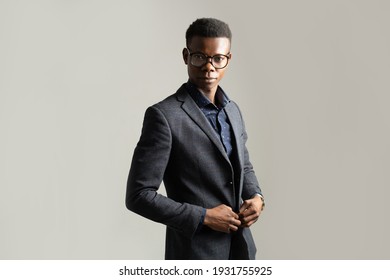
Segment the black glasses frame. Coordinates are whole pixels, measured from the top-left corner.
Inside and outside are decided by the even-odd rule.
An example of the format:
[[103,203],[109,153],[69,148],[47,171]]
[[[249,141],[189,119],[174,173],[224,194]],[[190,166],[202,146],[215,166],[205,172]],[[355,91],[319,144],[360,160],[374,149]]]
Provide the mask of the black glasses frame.
[[[192,66],[199,67],[199,68],[202,67],[208,63],[209,63],[209,59],[211,59],[210,62],[212,66],[216,69],[221,69],[225,68],[229,64],[230,56],[230,52],[227,54],[226,55],[222,54],[217,54],[213,56],[208,56],[205,54],[201,52],[197,52],[191,53],[191,51],[187,48],[186,48],[190,56],[190,62]],[[226,65],[222,67],[218,67],[213,64],[213,57],[224,56],[227,60]],[[199,55],[203,55],[206,59],[203,65],[194,65],[192,62],[192,56],[197,54]]]

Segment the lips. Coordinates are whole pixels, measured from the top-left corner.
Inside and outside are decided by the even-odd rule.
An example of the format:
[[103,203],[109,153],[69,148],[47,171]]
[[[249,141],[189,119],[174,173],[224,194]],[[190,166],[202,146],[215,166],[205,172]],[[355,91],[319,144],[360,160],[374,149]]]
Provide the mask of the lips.
[[216,80],[218,78],[204,77],[200,77],[199,79],[204,81],[209,82]]

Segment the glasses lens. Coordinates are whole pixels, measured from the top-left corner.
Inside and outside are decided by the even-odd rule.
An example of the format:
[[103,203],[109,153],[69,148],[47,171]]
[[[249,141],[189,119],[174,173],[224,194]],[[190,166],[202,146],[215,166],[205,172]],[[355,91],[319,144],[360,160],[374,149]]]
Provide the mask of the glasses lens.
[[207,63],[207,57],[205,55],[201,54],[192,54],[191,57],[191,63],[193,66],[200,67]]
[[[190,61],[193,66],[200,67],[204,66],[208,61],[209,56],[208,58],[206,55],[199,53],[193,53],[195,54],[191,54],[191,61]],[[212,57],[210,58],[212,58],[211,62],[213,66],[217,69],[220,69],[226,67],[228,63],[228,57],[223,55],[216,55]]]
[[213,57],[212,62],[213,66],[216,68],[223,68],[227,65],[228,61],[228,58],[225,56],[221,55],[217,55]]

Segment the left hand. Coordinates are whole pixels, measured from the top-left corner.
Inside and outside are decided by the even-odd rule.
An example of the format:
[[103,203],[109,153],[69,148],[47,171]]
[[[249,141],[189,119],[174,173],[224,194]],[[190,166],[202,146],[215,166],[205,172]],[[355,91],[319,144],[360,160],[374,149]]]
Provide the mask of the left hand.
[[263,205],[263,202],[260,196],[256,195],[252,198],[244,201],[240,208],[240,212],[238,214],[242,224],[240,225],[243,227],[249,227],[257,221],[261,213]]

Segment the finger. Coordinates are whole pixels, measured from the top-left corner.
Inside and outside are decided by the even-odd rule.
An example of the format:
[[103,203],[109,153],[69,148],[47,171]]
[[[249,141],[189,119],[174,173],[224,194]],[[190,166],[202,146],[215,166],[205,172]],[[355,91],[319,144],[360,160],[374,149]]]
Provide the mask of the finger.
[[243,217],[241,220],[243,224],[247,224],[252,221],[255,220],[257,220],[259,216],[257,213],[255,213],[246,217]]
[[256,210],[254,208],[250,207],[250,208],[245,209],[245,211],[239,213],[239,215],[241,219],[252,215],[256,213]]
[[226,216],[229,217],[231,217],[235,219],[239,219],[239,215],[233,211],[232,210],[230,207],[229,211],[226,212]]
[[249,209],[253,209],[255,208],[255,204],[254,204],[253,200],[247,200],[241,205],[239,213],[243,213],[249,210]]
[[244,202],[241,206],[239,211],[240,213],[245,211],[250,205],[248,202],[249,201],[244,201]]
[[239,227],[249,227],[255,223],[256,221],[257,223],[258,218],[254,218],[256,219],[252,219],[246,222],[242,222],[241,226]]
[[249,227],[258,221],[256,220],[252,220],[254,221],[250,221],[250,222],[245,224],[241,224],[241,226],[239,226],[244,228],[245,227]]
[[240,219],[231,218],[229,221],[229,225],[238,226],[240,226],[242,222],[241,221]]
[[228,232],[233,231],[234,231],[234,232],[238,230],[238,226],[233,225],[229,225]]
[[246,224],[246,227],[250,227],[252,225],[257,222],[258,219],[253,219],[255,220],[252,220]]
[[232,212],[228,215],[231,217],[235,219],[235,220],[239,220],[239,218],[240,218],[238,214],[234,212]]

